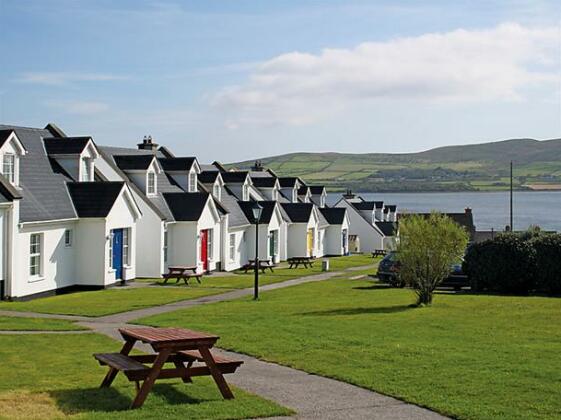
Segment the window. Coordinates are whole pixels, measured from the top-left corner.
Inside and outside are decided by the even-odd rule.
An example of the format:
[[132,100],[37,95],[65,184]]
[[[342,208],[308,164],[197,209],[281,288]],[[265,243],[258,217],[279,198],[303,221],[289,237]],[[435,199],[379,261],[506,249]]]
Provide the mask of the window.
[[207,239],[208,237],[207,244],[207,253],[209,261],[213,259],[213,229],[208,229],[208,234]]
[[272,199],[273,201],[277,201],[278,199],[278,191],[275,187],[275,189],[273,189],[272,194]]
[[156,174],[153,172],[148,172],[147,177],[147,187],[146,189],[147,195],[152,195],[156,194]]
[[321,208],[325,207],[325,195],[322,195],[320,201],[320,207],[323,207]]
[[71,247],[73,242],[73,231],[70,229],[66,229],[64,233],[64,241],[65,247]]
[[234,234],[230,234],[229,239],[229,257],[230,261],[234,261],[235,257],[235,251],[236,235]]
[[188,182],[188,192],[196,192],[197,188],[196,189],[197,180],[197,176],[195,172],[190,172],[189,175]]
[[80,161],[82,162],[81,175],[81,181],[85,182],[89,182],[93,181],[93,160],[90,158],[84,158]]
[[242,200],[244,201],[248,201],[249,199],[249,186],[246,184],[243,185],[242,196]]
[[297,189],[295,188],[293,189],[292,198],[292,202],[297,202]]
[[213,194],[220,202],[221,198],[221,188],[219,184],[214,184],[213,189]]
[[33,277],[37,277],[41,275],[41,251],[42,234],[30,234],[30,255],[29,274]]
[[164,263],[167,263],[168,261],[168,231],[166,230],[164,231],[163,250],[163,255]]
[[113,268],[113,233],[112,230],[109,236],[109,268]]
[[3,157],[2,173],[7,179],[10,183],[15,184],[15,156],[14,154],[6,153]]
[[123,229],[123,252],[122,256],[124,265],[130,265],[130,229]]

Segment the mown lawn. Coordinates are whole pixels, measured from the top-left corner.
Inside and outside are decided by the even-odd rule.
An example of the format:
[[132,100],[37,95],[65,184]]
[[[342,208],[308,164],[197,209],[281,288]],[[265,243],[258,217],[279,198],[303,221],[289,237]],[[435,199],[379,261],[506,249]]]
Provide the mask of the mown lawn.
[[5,335],[1,337],[0,358],[3,367],[0,376],[0,418],[51,419],[70,418],[89,419],[182,419],[186,418],[201,419],[237,419],[290,414],[290,411],[271,402],[234,388],[235,400],[224,401],[214,384],[206,378],[195,378],[193,384],[185,384],[179,380],[174,380],[157,383],[141,409],[127,410],[134,396],[134,383],[129,382],[120,374],[112,388],[99,389],[99,385],[107,369],[99,366],[92,356],[93,352],[119,351],[120,343],[96,334],[78,335]]
[[174,302],[224,292],[216,289],[204,288],[151,288],[114,288],[103,290],[71,293],[21,302],[0,302],[0,309],[4,310],[25,311],[44,313],[79,315],[96,317]]
[[491,296],[459,294],[438,294],[432,307],[414,308],[409,306],[414,300],[413,292],[402,289],[390,289],[370,281],[341,278],[263,293],[260,301],[254,302],[248,298],[198,307],[143,319],[137,322],[160,326],[180,326],[211,331],[222,336],[220,346],[317,374],[332,377],[403,399],[433,409],[450,416],[469,419],[500,419],[561,418],[561,298]]
[[85,328],[79,326],[70,321],[53,319],[37,318],[26,318],[14,317],[0,316],[0,331],[12,331],[16,330],[25,331],[40,331],[44,330],[57,331],[65,331],[84,330]]
[[[200,284],[192,280],[187,287],[191,288],[218,288],[233,289],[248,288],[253,286],[254,278],[252,270],[246,274],[242,271],[238,271],[232,274],[223,275],[216,273],[211,276],[203,276]],[[259,281],[260,285],[264,285],[281,282],[295,278],[321,273],[321,259],[318,259],[312,268],[301,268],[289,269],[287,264],[283,262],[280,267],[274,269],[272,274],[268,269],[264,274],[260,272]],[[373,259],[370,254],[358,254],[356,255],[337,257],[332,257],[328,258],[330,262],[330,271],[337,271],[344,270],[348,268],[364,266],[374,264],[379,262],[380,258]],[[166,285],[181,286],[186,287],[183,281],[176,283],[175,279],[170,279]],[[160,285],[164,285],[162,279],[148,279],[142,281],[149,281]]]

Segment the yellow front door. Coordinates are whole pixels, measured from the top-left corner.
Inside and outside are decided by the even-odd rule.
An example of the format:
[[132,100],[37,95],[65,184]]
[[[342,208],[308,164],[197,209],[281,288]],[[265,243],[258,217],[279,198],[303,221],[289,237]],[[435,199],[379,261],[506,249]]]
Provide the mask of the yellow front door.
[[313,229],[308,229],[307,234],[307,246],[308,256],[313,256]]

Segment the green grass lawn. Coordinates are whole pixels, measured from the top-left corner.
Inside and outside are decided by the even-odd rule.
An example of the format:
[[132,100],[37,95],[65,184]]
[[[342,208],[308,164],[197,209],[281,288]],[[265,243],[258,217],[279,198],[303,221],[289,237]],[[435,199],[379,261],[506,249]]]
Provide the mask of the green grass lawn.
[[79,292],[20,302],[0,302],[0,309],[4,310],[27,311],[46,313],[91,316],[101,316],[174,302],[219,293],[220,290],[205,288],[123,288],[112,288],[106,290]]
[[85,328],[78,326],[70,321],[53,319],[37,318],[24,318],[16,317],[0,316],[0,331],[12,331],[16,330],[27,331],[39,331],[43,330],[60,331],[65,331],[84,330]]
[[[233,275],[226,275],[222,276],[218,273],[208,276],[203,276],[201,285],[195,281],[191,281],[187,287],[182,280],[177,284],[173,278],[165,285],[180,286],[191,288],[214,288],[233,289],[248,288],[253,286],[254,278],[253,272],[249,272],[245,275],[242,271],[238,271]],[[259,280],[260,285],[272,284],[296,278],[321,273],[321,262],[319,258],[312,268],[303,268],[289,269],[286,263],[275,269],[273,273],[267,270],[264,275],[260,272]],[[358,254],[349,256],[328,258],[330,262],[330,271],[338,271],[353,267],[365,266],[377,263],[380,259],[374,259],[368,254]],[[147,279],[141,281],[147,281],[161,285],[164,285],[162,279]]]
[[100,389],[99,385],[107,369],[99,366],[92,356],[94,352],[119,351],[120,343],[96,334],[78,335],[5,335],[1,337],[0,356],[2,371],[0,383],[0,418],[51,419],[70,418],[89,419],[182,419],[186,418],[205,419],[232,419],[291,414],[288,410],[268,401],[234,388],[235,400],[224,401],[214,384],[207,378],[195,378],[193,384],[185,384],[179,380],[167,380],[156,384],[142,408],[138,410],[127,410],[134,396],[134,383],[129,382],[121,374],[111,388]]
[[181,326],[214,332],[222,336],[220,346],[317,374],[331,377],[374,390],[460,418],[471,419],[496,419],[561,418],[561,298],[513,297],[440,293],[430,308],[413,308],[409,306],[416,299],[411,291],[403,289],[390,289],[372,281],[341,278],[262,293],[260,301],[254,302],[248,298],[198,307],[143,319],[137,322],[160,326]]

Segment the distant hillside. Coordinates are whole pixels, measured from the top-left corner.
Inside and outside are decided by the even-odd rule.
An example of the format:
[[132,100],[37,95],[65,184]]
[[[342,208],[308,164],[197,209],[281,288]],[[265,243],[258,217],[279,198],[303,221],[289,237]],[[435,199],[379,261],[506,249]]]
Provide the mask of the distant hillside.
[[[324,184],[332,189],[352,188],[357,191],[457,191],[480,190],[499,190],[508,188],[509,161],[515,161],[515,184],[518,189],[561,189],[561,139],[540,141],[531,139],[514,139],[489,143],[470,145],[441,147],[418,153],[390,154],[377,153],[359,154],[333,153],[293,153],[271,157],[261,158],[263,165],[272,169],[281,175],[299,176],[311,184]],[[228,165],[241,169],[247,169],[253,165],[255,161],[246,161]]]

